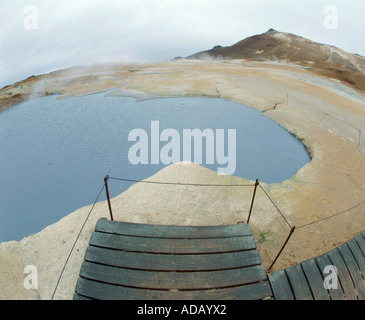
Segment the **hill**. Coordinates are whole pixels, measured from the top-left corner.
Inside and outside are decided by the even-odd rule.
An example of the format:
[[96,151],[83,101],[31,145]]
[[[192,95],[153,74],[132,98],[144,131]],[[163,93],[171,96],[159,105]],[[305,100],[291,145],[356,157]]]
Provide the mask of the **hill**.
[[280,32],[270,29],[265,33],[249,37],[234,44],[226,47],[216,46],[209,50],[198,52],[186,58],[199,60],[216,59],[243,59],[257,61],[265,61],[293,63],[309,69],[319,74],[337,79],[346,83],[359,90],[365,90],[365,58],[357,54],[352,54],[333,46],[318,43],[302,37],[293,34]]

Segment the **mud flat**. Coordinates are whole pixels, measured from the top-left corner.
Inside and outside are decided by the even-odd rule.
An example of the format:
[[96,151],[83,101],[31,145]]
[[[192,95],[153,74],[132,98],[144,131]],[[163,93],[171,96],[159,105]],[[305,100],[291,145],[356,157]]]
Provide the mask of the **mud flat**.
[[[270,196],[280,209],[291,226],[298,227],[273,270],[282,269],[323,253],[349,240],[365,229],[365,169],[365,93],[356,90],[337,80],[320,76],[298,66],[264,62],[251,62],[243,60],[227,61],[194,61],[180,60],[166,63],[142,65],[124,65],[89,68],[74,68],[28,79],[0,90],[0,106],[4,109],[23,99],[58,93],[60,100],[64,96],[86,94],[114,89],[113,95],[127,95],[142,99],[157,96],[202,96],[215,97],[235,101],[259,110],[285,128],[303,142],[313,159],[291,178],[281,183],[261,186]],[[160,186],[138,183],[111,201],[115,220],[146,223],[186,225],[211,225],[236,223],[247,218],[253,188],[212,188],[209,192],[189,186]],[[71,249],[90,210],[91,205],[74,212],[38,233],[17,242],[0,243],[0,299],[51,299],[60,275]],[[289,232],[290,228],[259,187],[250,224],[255,236],[264,267],[268,268]],[[72,299],[83,257],[92,231],[99,216],[108,218],[107,203],[101,202],[95,206],[80,235],[54,295],[54,299]],[[240,178],[229,176],[219,176],[214,172],[195,164],[176,164],[163,169],[149,180],[194,183],[235,184],[254,183]],[[28,265],[35,265],[38,271],[38,289],[28,290],[24,288],[24,268]]]

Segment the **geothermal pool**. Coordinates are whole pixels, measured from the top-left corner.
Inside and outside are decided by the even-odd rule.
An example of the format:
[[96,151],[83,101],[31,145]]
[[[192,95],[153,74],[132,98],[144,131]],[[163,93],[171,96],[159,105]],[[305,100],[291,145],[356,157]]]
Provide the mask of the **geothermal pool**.
[[[234,162],[234,175],[252,180],[258,179],[266,183],[278,183],[291,177],[311,159],[301,142],[278,125],[257,111],[237,103],[213,98],[159,98],[139,102],[133,98],[108,96],[105,92],[86,96],[59,99],[55,96],[43,97],[21,103],[0,113],[0,242],[20,239],[39,231],[77,209],[83,206],[93,203],[102,185],[105,176],[133,179],[146,179],[167,165],[162,161],[153,161],[151,152],[160,150],[162,160],[163,146],[172,145],[173,138],[157,141],[164,133],[175,132],[180,139],[177,145],[181,147],[180,160],[186,160],[183,150],[184,130],[209,129],[213,139],[216,153],[212,151],[213,159],[208,160],[206,140],[202,140],[202,165],[216,171],[218,167],[226,167],[218,162],[217,152],[218,130],[223,134],[221,156],[230,156]],[[147,164],[132,164],[130,156],[142,140],[142,136],[130,141],[127,137],[136,129],[145,133],[148,139],[144,141],[148,149],[140,149],[134,153],[135,158],[141,158],[147,151]],[[127,189],[131,183],[111,182],[110,192],[113,197]],[[235,156],[229,148],[228,135],[229,130],[235,130]],[[175,152],[175,160],[178,148],[175,143],[169,154],[165,149],[165,158]],[[196,155],[192,145],[192,157]],[[158,135],[155,131],[158,123]],[[103,193],[101,200],[106,199]]]

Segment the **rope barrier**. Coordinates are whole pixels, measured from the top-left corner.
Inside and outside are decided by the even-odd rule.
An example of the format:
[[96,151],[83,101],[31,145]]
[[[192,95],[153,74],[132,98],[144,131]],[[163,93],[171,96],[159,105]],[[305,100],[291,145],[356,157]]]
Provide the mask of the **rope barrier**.
[[288,220],[275,202],[257,180],[254,185],[249,184],[239,185],[206,184],[200,184],[168,182],[152,181],[140,180],[121,178],[116,178],[105,176],[104,183],[89,212],[69,253],[59,277],[52,296],[52,300],[53,300],[61,279],[65,270],[67,264],[86,223],[90,216],[102,192],[105,188],[107,192],[107,198],[109,202],[109,208],[111,216],[111,220],[113,220],[110,204],[107,182],[109,180],[115,180],[129,182],[150,184],[171,185],[188,186],[211,187],[255,187],[250,210],[247,222],[248,224],[251,215],[252,209],[254,202],[256,192],[256,188],[259,186],[266,196],[271,202],[289,227],[291,229],[289,234],[281,248],[269,268],[269,272],[271,270],[283,251],[293,234],[295,230],[309,226],[326,220],[345,213],[359,207],[365,203],[364,201],[352,207],[327,217],[302,225],[298,227],[292,227]]
[[90,210],[83,224],[75,241],[72,247],[64,265],[57,282],[56,286],[52,295],[51,301],[52,300],[53,300],[59,284],[62,277],[67,264],[72,253],[78,240],[87,221],[90,215],[94,208],[94,207],[98,200],[105,186],[104,183]]
[[270,266],[268,270],[269,271],[271,270],[283,251],[293,234],[295,230],[309,226],[323,221],[334,217],[345,213],[359,207],[364,204],[365,204],[365,201],[362,202],[352,207],[332,215],[325,218],[302,225],[298,227],[292,227],[279,208],[269,195],[265,190],[260,183],[260,187],[263,191],[267,197],[272,203],[280,214],[287,224],[291,229],[291,230],[286,240],[282,246],[274,260]]
[[352,207],[342,211],[334,214],[330,216],[320,219],[316,221],[311,222],[300,226],[296,227],[297,229],[307,227],[307,226],[315,224],[323,221],[334,217],[345,213],[354,209],[361,206],[361,205],[365,204],[365,201],[362,202]]
[[[188,186],[211,187],[255,187],[257,183],[253,184],[231,185],[215,184],[200,184],[186,183],[170,182],[152,181],[140,180],[121,178],[109,177],[110,180],[115,180],[128,182],[141,183],[152,184],[171,185]],[[310,225],[321,222],[352,210],[364,204],[365,204],[365,201],[361,202],[361,203],[350,208],[322,219],[315,221],[296,227],[294,228],[298,229],[303,228]],[[259,182],[258,185],[264,193],[268,199],[269,199],[291,230],[293,227],[278,206],[262,186]]]
[[[269,269],[270,270],[273,266],[281,254],[292,235],[296,229],[300,229],[329,219],[334,217],[345,213],[361,206],[365,204],[365,201],[362,202],[352,207],[327,217],[296,227],[292,227],[288,220],[278,206],[262,186],[257,179],[255,184],[230,185],[216,184],[201,184],[185,183],[171,182],[151,181],[130,179],[122,178],[118,178],[106,176],[104,183],[89,212],[72,247],[61,272],[56,285],[52,296],[52,300],[53,300],[61,279],[65,270],[66,266],[68,262],[85,225],[91,214],[104,188],[107,188],[107,179],[113,180],[129,182],[140,183],[152,184],[169,185],[188,186],[209,187],[255,187],[249,215],[250,217],[257,186],[260,186],[261,189],[274,206],[291,230],[286,240]],[[109,198],[107,194],[108,200]]]
[[198,184],[180,183],[166,182],[139,180],[120,178],[115,178],[107,176],[106,179],[116,180],[129,182],[154,184],[169,185],[191,186],[210,187],[244,187],[253,186],[255,187],[248,218],[247,223],[249,223],[250,218],[255,197],[256,191],[257,186],[259,186],[266,196],[269,199],[290,229],[290,232],[288,236],[271,265],[270,264],[269,271],[270,271],[280,256],[293,234],[295,230],[306,227],[337,216],[354,209],[364,204],[365,204],[365,201],[362,202],[350,208],[332,215],[328,217],[302,225],[298,227],[293,227],[275,202],[257,180],[254,185],[249,184],[241,185],[231,185],[209,184]]
[[[334,217],[340,215],[357,208],[365,204],[365,201],[362,202],[354,206],[342,211],[329,216],[312,222],[295,227],[297,229],[303,228],[309,226],[323,221]],[[272,203],[285,221],[290,228],[292,229],[293,228],[277,205],[265,190],[260,183],[260,187],[263,191],[267,197]]]
[[152,184],[170,185],[189,186],[209,187],[252,187],[255,185],[253,184],[249,184],[235,185],[229,184],[231,185],[217,184],[198,184],[188,183],[168,182],[151,181],[141,180],[137,180],[121,178],[117,178],[109,177],[110,180],[115,180],[129,182]]
[[288,226],[292,229],[292,227],[290,223],[288,221],[284,215],[273,200],[272,199],[261,185],[260,183],[260,187],[263,191],[267,197],[272,203],[275,207],[284,220]]

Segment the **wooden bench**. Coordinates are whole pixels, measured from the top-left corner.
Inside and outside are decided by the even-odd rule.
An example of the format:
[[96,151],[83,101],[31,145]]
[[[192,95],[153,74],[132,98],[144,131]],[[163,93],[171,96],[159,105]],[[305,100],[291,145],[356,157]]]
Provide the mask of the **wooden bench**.
[[86,252],[75,291],[74,299],[131,300],[200,300],[209,299],[216,300],[229,299],[254,300],[272,298],[272,292],[249,226],[245,224],[222,226],[167,226],[140,224],[110,221],[101,218],[97,223]]
[[[268,276],[272,289],[275,300],[365,300],[365,231],[353,239],[342,245],[318,257],[303,262],[295,266],[269,274]],[[326,290],[324,286],[324,280],[329,274],[324,273],[325,267],[331,265],[337,267],[338,283],[338,288]]]

